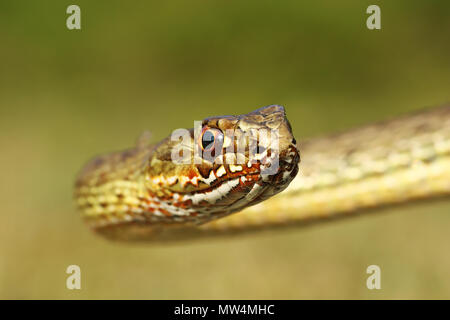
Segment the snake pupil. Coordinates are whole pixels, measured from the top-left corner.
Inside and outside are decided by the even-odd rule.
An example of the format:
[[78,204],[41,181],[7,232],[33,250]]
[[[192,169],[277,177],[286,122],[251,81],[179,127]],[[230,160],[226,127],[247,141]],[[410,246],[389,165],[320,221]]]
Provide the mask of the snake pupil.
[[205,131],[202,137],[202,146],[204,150],[206,150],[211,149],[214,145],[215,136],[214,133],[209,130],[208,130],[206,131]]

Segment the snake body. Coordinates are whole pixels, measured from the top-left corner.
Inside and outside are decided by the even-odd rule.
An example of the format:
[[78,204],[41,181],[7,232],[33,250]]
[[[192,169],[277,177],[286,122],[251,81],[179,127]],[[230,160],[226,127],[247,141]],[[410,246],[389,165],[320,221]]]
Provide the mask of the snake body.
[[[244,152],[226,152],[225,147],[233,143],[224,135],[222,156],[231,161],[214,161],[218,158],[194,162],[195,151],[187,164],[174,163],[170,156],[176,142],[169,138],[154,146],[139,143],[135,148],[95,158],[81,172],[76,183],[75,198],[85,220],[91,228],[110,239],[123,240],[175,240],[243,232],[253,230],[293,225],[325,218],[346,216],[367,209],[407,203],[422,199],[432,199],[450,195],[450,106],[433,108],[391,120],[369,125],[342,133],[303,141],[297,145],[283,108],[279,106],[269,106],[244,115],[207,118],[202,123],[201,130],[231,130],[235,136],[247,135],[251,139],[257,139],[253,129],[278,129],[277,152],[273,152],[275,142],[267,138],[255,162],[250,164],[249,149]],[[191,152],[202,145],[192,128],[189,142],[184,146]],[[273,166],[275,157],[279,160],[277,169],[269,175],[262,174],[265,168]],[[301,150],[302,159],[298,176],[299,153],[297,147]]]

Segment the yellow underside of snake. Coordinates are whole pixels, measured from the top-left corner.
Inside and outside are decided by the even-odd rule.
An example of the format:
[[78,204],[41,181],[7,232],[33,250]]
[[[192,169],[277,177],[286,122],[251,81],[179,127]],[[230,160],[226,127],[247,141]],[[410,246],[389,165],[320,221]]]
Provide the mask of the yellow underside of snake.
[[[297,226],[313,221],[320,221],[393,205],[407,204],[419,200],[435,199],[450,195],[450,106],[428,109],[412,114],[332,135],[296,142],[283,108],[279,106],[269,106],[244,115],[206,118],[197,132],[192,128],[186,149],[192,153],[189,164],[174,163],[170,157],[176,142],[169,137],[156,145],[147,145],[143,138],[135,148],[95,158],[81,172],[76,182],[75,199],[84,219],[93,230],[111,239],[130,241],[184,240],[194,238],[243,233],[257,230]],[[277,152],[273,152],[273,139],[268,139],[262,149],[258,149],[256,161],[250,163],[250,150],[229,152],[225,147],[235,144],[225,132],[230,131],[236,136],[247,134],[252,139],[253,129],[278,129]],[[216,155],[213,159],[194,161],[197,148],[216,150]],[[278,161],[278,168],[268,176],[263,171],[274,166],[274,155]],[[219,150],[223,150],[221,161],[215,161]]]

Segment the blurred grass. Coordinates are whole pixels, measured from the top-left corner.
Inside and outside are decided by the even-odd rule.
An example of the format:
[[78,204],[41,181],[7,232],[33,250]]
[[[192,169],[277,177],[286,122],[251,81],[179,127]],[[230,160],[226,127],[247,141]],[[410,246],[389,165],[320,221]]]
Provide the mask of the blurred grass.
[[[271,233],[182,245],[136,247],[109,243],[92,235],[81,222],[72,205],[72,184],[77,171],[93,155],[131,146],[141,131],[150,128],[156,141],[179,127],[191,127],[193,121],[211,115],[243,113],[264,105],[276,103],[285,105],[297,139],[335,131],[397,115],[407,111],[448,102],[450,82],[449,4],[435,1],[282,1],[172,1],[168,2],[76,1],[82,12],[82,31],[70,31],[65,28],[67,1],[5,1],[0,2],[0,145],[2,150],[0,196],[0,298],[376,298],[450,298],[448,213],[450,206],[448,202],[416,206],[295,231]],[[65,268],[71,264],[81,265],[83,290],[74,292],[65,289]],[[382,267],[382,290],[373,293],[365,288],[365,269],[372,263]],[[365,8],[374,3],[381,5],[382,31],[369,31],[365,26]]]

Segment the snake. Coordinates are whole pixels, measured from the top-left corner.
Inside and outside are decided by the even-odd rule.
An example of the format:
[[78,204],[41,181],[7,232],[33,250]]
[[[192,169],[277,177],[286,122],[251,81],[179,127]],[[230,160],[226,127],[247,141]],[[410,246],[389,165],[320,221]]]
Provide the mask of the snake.
[[450,196],[450,106],[428,108],[379,122],[365,125],[342,132],[296,141],[284,107],[277,105],[270,105],[242,115],[209,117],[195,124],[194,128],[177,130],[157,144],[150,144],[149,133],[144,133],[133,148],[95,157],[84,166],[76,178],[74,196],[76,205],[89,228],[110,240],[133,242],[149,242],[185,240],[250,233],[255,231],[285,228],[350,216],[387,207],[410,204],[418,201],[444,198]]

